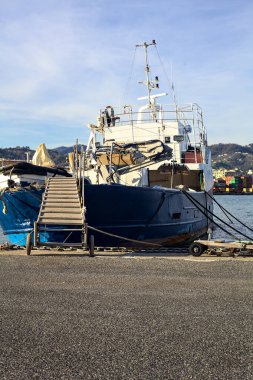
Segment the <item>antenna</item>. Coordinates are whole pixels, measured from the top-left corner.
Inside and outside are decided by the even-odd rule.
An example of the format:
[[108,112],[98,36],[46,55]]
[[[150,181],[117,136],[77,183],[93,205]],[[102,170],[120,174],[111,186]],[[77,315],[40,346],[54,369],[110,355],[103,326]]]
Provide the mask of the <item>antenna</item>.
[[140,81],[139,83],[146,85],[147,89],[148,96],[147,97],[148,99],[148,103],[150,108],[152,107],[151,96],[151,89],[155,88],[159,88],[159,79],[157,75],[155,78],[155,82],[151,81],[150,78],[150,68],[148,62],[148,52],[147,50],[149,46],[156,46],[156,41],[154,40],[153,39],[151,43],[148,43],[144,42],[144,43],[140,45],[136,45],[136,47],[140,47],[144,48],[145,54],[145,67],[146,77],[146,81]]
[[173,70],[172,61],[171,64],[171,87],[173,98],[174,103],[176,104],[177,103],[176,99],[174,86],[173,79]]

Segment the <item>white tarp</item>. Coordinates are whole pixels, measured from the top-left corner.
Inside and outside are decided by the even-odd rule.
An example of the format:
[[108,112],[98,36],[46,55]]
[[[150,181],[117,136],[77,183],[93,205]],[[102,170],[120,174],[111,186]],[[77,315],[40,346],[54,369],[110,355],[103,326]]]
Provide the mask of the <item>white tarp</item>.
[[57,166],[51,158],[46,148],[45,144],[40,144],[37,149],[32,159],[32,164],[42,166],[53,167]]

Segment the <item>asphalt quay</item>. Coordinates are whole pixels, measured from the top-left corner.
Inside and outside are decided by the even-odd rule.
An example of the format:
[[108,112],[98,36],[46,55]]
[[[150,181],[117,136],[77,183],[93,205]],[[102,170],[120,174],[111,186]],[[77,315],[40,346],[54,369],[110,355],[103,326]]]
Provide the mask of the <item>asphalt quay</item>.
[[1,357],[0,376],[4,379],[156,379],[253,379],[252,359],[253,355],[253,326],[252,322],[253,298],[253,257],[223,257],[207,256],[193,257],[184,252],[125,252],[119,251],[95,252],[94,258],[81,251],[33,251],[28,257],[24,249],[0,252],[1,296]]

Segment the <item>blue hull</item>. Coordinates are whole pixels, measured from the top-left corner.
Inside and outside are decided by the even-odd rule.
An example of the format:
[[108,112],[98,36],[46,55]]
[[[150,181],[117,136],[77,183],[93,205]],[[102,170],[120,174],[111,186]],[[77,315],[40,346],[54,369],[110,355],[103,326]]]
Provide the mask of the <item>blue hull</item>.
[[8,190],[4,192],[0,199],[0,223],[4,234],[10,244],[25,245],[26,241],[27,234],[33,230],[34,226],[34,221],[37,220],[43,193],[45,189],[20,189],[16,191],[14,190]]
[[[86,208],[87,206],[86,218],[88,225],[107,233],[125,237],[130,239],[158,244],[165,246],[171,246],[191,241],[207,232],[208,224],[207,218],[195,208],[191,202],[179,191],[170,189],[134,187],[115,185],[86,185],[85,190]],[[116,238],[90,229],[89,233],[95,235],[95,246],[138,246],[138,244],[122,239]],[[194,193],[194,197],[201,203],[206,206],[207,199],[205,193]]]
[[[116,185],[85,185],[86,223],[97,230],[89,229],[87,235],[94,235],[96,246],[107,247],[117,247],[121,246],[132,247],[138,247],[140,244],[110,235],[122,236],[128,239],[149,243],[160,244],[164,246],[170,246],[189,242],[206,233],[208,225],[207,218],[195,208],[191,202],[178,190],[155,188],[147,188]],[[13,244],[25,245],[27,233],[32,232],[34,222],[37,218],[41,201],[43,190],[32,190],[26,191],[22,189],[17,191],[6,191],[2,197],[7,209],[7,213],[3,214],[3,202],[0,202],[0,224],[9,242]],[[70,236],[65,232],[52,232],[48,234],[40,234],[40,242],[53,241],[72,243],[81,243],[81,232],[76,232]],[[206,206],[207,199],[204,193],[191,193],[197,200]]]

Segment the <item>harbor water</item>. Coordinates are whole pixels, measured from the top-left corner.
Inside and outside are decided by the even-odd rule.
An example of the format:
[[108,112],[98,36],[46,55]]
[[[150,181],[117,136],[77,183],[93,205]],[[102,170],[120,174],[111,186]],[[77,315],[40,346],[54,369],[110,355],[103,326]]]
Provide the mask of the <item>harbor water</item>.
[[[233,215],[243,223],[249,227],[253,230],[253,196],[249,195],[215,195],[215,200],[220,204]],[[231,225],[238,230],[251,238],[253,242],[253,232],[248,229],[240,223],[230,217],[233,221],[233,223],[229,220],[221,209],[220,209],[215,202],[214,207],[214,214],[223,220],[229,225]],[[215,239],[236,240],[233,237],[227,234],[223,231],[217,227],[216,228],[213,234],[213,238]],[[239,234],[220,222],[220,221],[215,219],[217,223],[221,225],[225,229],[229,231],[238,239],[245,240],[250,240],[240,235]],[[0,245],[7,241],[4,236],[0,226]]]
[[[216,201],[220,204],[234,216],[244,224],[253,230],[253,195],[215,195],[214,197]],[[251,231],[240,223],[229,216],[233,222],[233,223],[229,220],[221,209],[214,203],[214,214],[223,220],[229,225],[250,237],[253,242],[253,231]],[[213,237],[214,239],[237,240],[250,240],[245,237],[240,235],[239,234],[220,222],[219,220],[215,219],[215,221],[225,229],[235,236],[238,239],[235,239],[227,234],[219,228],[214,229]]]

